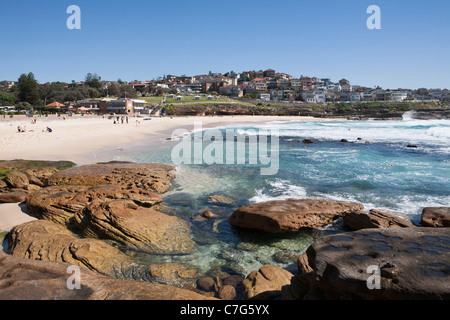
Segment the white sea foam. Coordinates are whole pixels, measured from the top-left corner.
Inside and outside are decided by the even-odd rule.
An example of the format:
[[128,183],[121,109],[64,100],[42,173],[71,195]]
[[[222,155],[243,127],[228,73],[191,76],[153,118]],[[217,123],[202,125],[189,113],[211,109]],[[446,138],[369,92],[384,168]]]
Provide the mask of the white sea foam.
[[[438,152],[448,153],[448,147],[450,144],[450,120],[417,120],[407,115],[404,121],[337,121],[301,122],[273,123],[257,125],[253,128],[260,130],[265,130],[276,129],[280,136],[290,137],[309,138],[318,140],[333,141],[344,139],[356,141],[359,137],[364,141],[386,143],[409,144],[431,145],[437,147]],[[236,133],[250,135],[255,133],[251,130],[245,129],[238,129]]]
[[307,195],[306,189],[300,186],[294,185],[289,181],[285,180],[277,179],[277,180],[268,182],[269,186],[270,186],[267,191],[265,188],[255,190],[255,196],[250,199],[251,202],[256,203],[271,201],[276,200],[283,200],[292,198],[297,199],[301,199],[306,197]]

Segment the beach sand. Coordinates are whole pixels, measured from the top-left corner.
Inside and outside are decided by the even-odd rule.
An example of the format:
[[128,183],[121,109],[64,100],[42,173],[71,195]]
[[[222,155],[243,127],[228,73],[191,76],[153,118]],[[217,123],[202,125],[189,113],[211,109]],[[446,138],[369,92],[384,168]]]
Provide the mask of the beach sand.
[[[236,124],[243,124],[262,123],[276,121],[305,121],[314,120],[314,118],[304,117],[254,116],[217,116],[215,117],[152,117],[152,120],[146,120],[130,117],[128,124],[114,124],[112,119],[97,117],[58,118],[54,117],[44,118],[37,118],[36,124],[31,124],[31,118],[0,119],[0,160],[13,160],[17,159],[32,160],[68,160],[80,165],[117,160],[122,155],[145,148],[149,150],[164,147],[176,129],[186,129],[192,132],[195,124],[201,124],[203,129]],[[22,204],[0,204],[0,230],[8,231],[14,226],[35,219],[26,213],[26,207]],[[18,133],[17,126],[26,126],[27,131],[23,133]],[[52,129],[51,133],[45,131],[48,126]]]
[[16,203],[18,204],[0,204],[0,231],[4,231],[9,232],[14,226],[31,221],[35,220],[37,219],[27,214],[26,205],[22,203],[22,204]]

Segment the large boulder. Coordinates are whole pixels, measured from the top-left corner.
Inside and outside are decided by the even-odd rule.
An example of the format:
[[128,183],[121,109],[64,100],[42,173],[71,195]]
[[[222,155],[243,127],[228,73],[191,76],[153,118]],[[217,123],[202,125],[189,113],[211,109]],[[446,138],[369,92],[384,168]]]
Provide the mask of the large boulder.
[[371,228],[397,228],[414,227],[410,220],[407,220],[403,215],[374,209],[371,209],[367,215],[365,212],[355,212],[349,213],[344,216],[344,223],[346,227],[353,231],[362,229]]
[[294,275],[288,271],[276,266],[266,265],[257,270],[250,273],[243,282],[242,286],[243,288],[243,298],[247,300],[253,299],[256,300],[266,300],[278,297],[282,295],[283,287],[290,285],[291,279]]
[[126,187],[114,185],[84,186],[68,185],[70,186],[55,186],[44,188],[30,194],[27,198],[27,208],[30,213],[40,219],[47,219],[65,226],[69,228],[73,228],[75,223],[74,218],[75,214],[81,211],[90,203],[94,200],[113,200],[120,199],[131,200],[140,205],[151,206],[162,202],[161,197],[153,191],[140,190],[136,188],[127,189]]
[[19,225],[13,228],[9,234],[9,253],[17,257],[35,260],[62,262],[67,262],[74,265],[87,267],[92,270],[106,275],[115,276],[118,271],[129,266],[132,262],[128,257],[118,249],[99,240],[93,239],[80,239],[61,225],[45,220],[37,220]]
[[12,256],[0,251],[0,300],[205,300],[209,298],[191,291],[160,284],[141,281],[114,279],[94,272],[84,267],[80,267],[80,289],[70,289],[67,284],[72,282],[68,279],[76,273],[68,273],[68,268],[71,264],[60,262],[51,262],[30,260]]
[[0,203],[20,203],[25,201],[28,195],[29,194],[25,191],[12,191],[14,192],[0,193]]
[[[386,228],[384,229],[367,229],[334,235],[327,236],[314,243],[306,252],[308,265],[301,268],[306,274],[297,275],[293,278],[291,288],[294,297],[301,299],[311,298],[320,299],[366,299],[370,300],[379,299],[383,300],[424,299],[450,299],[450,228]],[[304,259],[300,264],[305,264]]]
[[421,224],[426,227],[450,227],[450,207],[428,207],[423,209],[421,220]]
[[7,173],[6,173],[5,177],[5,181],[6,181],[8,185],[14,188],[24,188],[29,184],[29,180],[26,174],[22,172],[14,170]]
[[124,186],[128,188],[135,188],[162,193],[167,192],[170,187],[170,182],[176,177],[170,172],[176,169],[170,165],[151,163],[140,164],[134,163],[107,163],[103,164],[98,164],[75,167],[54,173],[49,179],[47,183],[51,186],[62,185],[77,185],[92,186],[110,184]]
[[363,210],[363,205],[358,203],[310,199],[286,199],[288,200],[273,201],[255,204],[237,209],[231,216],[229,220],[232,225],[237,227],[261,230],[267,232],[273,233],[294,232],[304,228],[318,228],[330,224],[338,218],[343,216],[348,213],[357,212]]
[[133,201],[127,200],[115,200],[113,201],[94,201],[82,211],[77,213],[75,217],[76,222],[84,233],[84,236],[93,237],[97,237],[101,239],[111,239],[122,243],[130,248],[156,254],[184,254],[189,252],[193,249],[195,244],[190,237],[190,227],[189,223],[181,218],[164,214],[151,208],[147,208],[136,205]]

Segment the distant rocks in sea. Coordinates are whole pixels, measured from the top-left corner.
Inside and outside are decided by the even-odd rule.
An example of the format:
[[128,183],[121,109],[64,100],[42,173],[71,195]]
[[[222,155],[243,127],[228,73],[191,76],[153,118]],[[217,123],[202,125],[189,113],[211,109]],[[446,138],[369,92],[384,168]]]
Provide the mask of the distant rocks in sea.
[[357,212],[363,210],[363,205],[357,203],[325,200],[305,199],[298,200],[294,199],[286,199],[288,200],[272,201],[263,203],[259,203],[237,209],[231,216],[229,220],[232,225],[243,228],[254,229],[272,233],[295,232],[303,228],[311,228],[316,229],[332,223],[338,218],[343,216],[348,213]]
[[428,227],[450,227],[450,207],[428,207],[423,209],[421,220],[421,225]]
[[355,212],[349,213],[344,216],[344,222],[345,226],[351,230],[356,230],[374,228],[396,228],[415,227],[403,214],[399,213],[394,213],[373,209],[371,209],[368,214],[364,212]]

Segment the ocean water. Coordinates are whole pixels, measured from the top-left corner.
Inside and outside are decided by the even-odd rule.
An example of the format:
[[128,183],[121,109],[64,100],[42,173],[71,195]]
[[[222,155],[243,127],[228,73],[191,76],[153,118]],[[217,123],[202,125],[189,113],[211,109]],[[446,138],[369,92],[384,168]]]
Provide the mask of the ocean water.
[[[228,224],[228,219],[235,209],[244,205],[278,199],[297,198],[318,198],[360,202],[368,209],[375,208],[400,212],[419,225],[422,208],[429,206],[450,206],[450,120],[415,120],[407,114],[402,121],[348,121],[274,122],[255,125],[236,125],[220,128],[225,140],[225,129],[233,130],[238,135],[252,135],[265,132],[275,134],[270,143],[278,139],[279,169],[275,175],[267,176],[261,175],[261,164],[179,164],[171,191],[163,196],[164,204],[171,208],[169,213],[179,216],[191,222],[193,239],[198,247],[191,254],[179,256],[149,256],[137,253],[135,258],[147,263],[164,262],[183,262],[197,267],[202,275],[207,275],[218,269],[244,276],[266,264],[271,264],[296,271],[296,256],[304,252],[314,239],[328,233],[342,230],[342,223],[315,231],[301,231],[295,234],[271,235],[255,231],[237,229]],[[173,141],[164,150],[139,152],[122,159],[138,162],[156,162],[173,164],[171,152],[179,142]],[[217,217],[204,222],[193,220],[202,209],[210,209]],[[218,194],[227,196],[234,200],[233,204],[218,204],[210,201],[209,196]],[[305,138],[314,139],[315,143],[306,145],[302,142]],[[418,148],[407,148],[415,144]],[[345,138],[349,142],[340,142]]]

